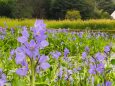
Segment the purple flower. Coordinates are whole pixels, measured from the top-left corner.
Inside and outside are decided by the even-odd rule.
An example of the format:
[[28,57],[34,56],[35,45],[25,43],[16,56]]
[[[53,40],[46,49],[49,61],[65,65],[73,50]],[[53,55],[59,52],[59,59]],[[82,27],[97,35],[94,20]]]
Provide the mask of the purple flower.
[[106,81],[106,86],[112,86],[112,82],[108,81]]
[[97,86],[102,86],[99,84],[97,84]]
[[36,26],[31,30],[34,32],[34,36],[39,36],[40,37],[45,34],[46,30],[46,28],[43,22],[44,21],[37,21],[39,20],[36,21],[34,26]]
[[98,52],[95,56],[97,61],[102,62],[100,61],[104,61],[105,57],[105,56]]
[[58,77],[61,78],[62,78],[63,72],[62,66],[59,70]]
[[0,34],[5,35],[6,35],[6,29],[1,27],[0,28]]
[[12,57],[15,53],[15,50],[13,50],[15,49],[11,50],[10,55],[12,55]]
[[25,60],[26,56],[23,52],[16,52],[16,59],[15,57],[16,64],[21,64],[21,62]]
[[73,72],[76,73],[79,71],[75,68],[73,68]]
[[6,76],[2,71],[2,69],[0,69],[0,86],[4,86],[6,82]]
[[24,27],[22,32],[22,36],[20,38],[19,36],[17,40],[19,41],[17,42],[24,43],[28,41],[28,39],[29,35],[27,30],[26,27]]
[[42,41],[41,41],[40,45],[40,49],[42,49],[50,44],[45,40],[44,40]]
[[67,80],[71,78],[72,79],[71,75],[73,74],[72,70],[67,70],[69,69],[65,68],[65,72],[64,77],[65,75],[65,80]]
[[48,56],[42,55],[39,59],[39,63],[43,63],[47,61],[49,58]]
[[37,73],[39,73],[41,69],[45,70],[49,68],[50,66],[50,64],[46,61],[50,58],[47,56],[43,55],[39,57],[37,58],[39,58],[38,65],[36,69]]
[[89,73],[92,74],[101,73],[99,74],[103,73],[104,69],[104,64],[102,63],[98,64],[91,65],[93,64],[90,65]]
[[38,44],[35,44],[37,43],[33,40],[31,40],[30,43],[26,42],[25,45],[27,47],[24,48],[26,55],[30,57],[31,58],[37,59],[35,58],[39,55],[39,51]]
[[68,57],[66,56],[70,53],[68,49],[66,47],[64,50],[64,57]]
[[4,39],[4,35],[0,35],[0,39],[3,40]]
[[28,41],[28,38],[24,36],[21,36],[20,38],[19,36],[17,40],[19,41],[17,42],[24,43]]
[[2,41],[5,37],[6,33],[6,29],[1,27],[0,28],[0,39],[2,39]]
[[14,34],[14,30],[15,29],[11,28],[11,34]]
[[73,72],[76,73],[78,73],[81,69],[81,67],[77,67],[79,68],[73,68]]
[[21,76],[26,76],[28,71],[28,68],[22,67],[24,68],[20,68],[16,70],[16,74],[20,75]]
[[89,73],[92,74],[96,74],[96,65],[90,65]]
[[16,57],[15,58],[16,64],[21,64],[22,61],[25,60],[26,56],[24,52],[23,51],[23,47],[18,47],[15,52],[16,52]]
[[58,59],[61,55],[62,54],[58,51],[53,52],[49,53],[51,54],[53,58]]
[[104,82],[106,83],[102,83],[102,86],[112,86],[112,82],[108,81]]
[[9,59],[10,61],[15,53],[15,50],[13,50],[15,49],[11,50]]
[[73,74],[72,70],[68,70],[68,74],[70,75]]
[[0,67],[0,73],[2,73],[2,69]]
[[40,73],[41,69],[45,70],[49,68],[50,66],[51,65],[47,62],[43,63],[41,63],[41,64],[37,66],[36,71],[38,73]]
[[86,46],[85,49],[86,52],[89,52],[90,50],[88,46]]
[[[21,76],[26,76],[29,70],[29,72],[32,72],[32,69],[28,70],[30,69],[27,68],[33,65],[34,66],[34,70],[35,68],[36,70],[35,74],[37,72],[38,74],[41,70],[45,70],[49,68],[50,66],[50,64],[46,61],[49,59],[48,56],[42,55],[41,56],[39,52],[40,50],[41,49],[42,49],[49,45],[49,44],[46,39],[47,37],[46,33],[45,35],[46,31],[46,27],[42,20],[36,20],[35,24],[33,28],[31,28],[32,33],[31,36],[29,34],[26,27],[23,27],[23,31],[21,32],[22,36],[21,36],[17,39],[19,43],[20,41],[21,45],[21,46],[17,48],[16,49],[16,50],[11,52],[11,56],[14,55],[15,55],[15,58],[16,64],[19,64],[23,67],[18,69],[17,68],[16,73]],[[31,60],[32,62],[32,64],[27,64],[30,63]],[[29,59],[26,58],[29,57]],[[35,61],[36,60],[38,61]]]
[[34,37],[37,42],[37,44],[38,44],[40,49],[44,49],[45,47],[49,45],[50,44],[46,41],[47,35],[45,35],[46,31],[46,29],[45,25],[42,20],[36,20],[34,28],[32,29]]
[[41,63],[40,66],[43,70],[45,70],[49,68],[50,66],[51,65],[47,62],[43,62],[45,63]]
[[91,57],[90,59],[90,63],[91,62],[95,63],[97,61],[95,57]]
[[106,53],[110,52],[110,46],[105,46],[104,51]]
[[84,52],[82,54],[82,59],[85,60],[87,56],[87,54],[88,53]]
[[28,68],[28,62],[27,64],[26,60],[23,60],[21,63],[22,66]]
[[98,64],[97,65],[96,71],[99,73],[102,73],[104,70],[104,64],[102,63]]
[[83,36],[83,32],[79,32],[78,35],[81,39]]
[[44,20],[36,20],[35,24],[34,25],[35,28],[41,29],[41,28],[45,29],[46,27],[46,26],[43,21]]
[[4,81],[0,79],[0,86],[4,86],[5,84],[5,82]]
[[22,36],[23,36],[27,38],[29,37],[29,34],[26,27],[23,27]]

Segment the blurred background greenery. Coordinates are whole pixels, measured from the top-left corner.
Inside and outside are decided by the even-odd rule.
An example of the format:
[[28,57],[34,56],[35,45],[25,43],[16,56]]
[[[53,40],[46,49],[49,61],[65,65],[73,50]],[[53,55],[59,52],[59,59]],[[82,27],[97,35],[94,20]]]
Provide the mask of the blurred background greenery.
[[[58,20],[58,19],[62,20],[61,19],[69,18],[70,20],[73,19],[73,18],[76,19],[106,19],[110,18],[110,14],[115,10],[115,1],[113,0],[0,0],[0,15],[1,17],[18,18],[22,18],[20,19],[27,18],[31,18],[54,19]],[[79,16],[74,18],[74,15],[77,16],[75,15]],[[76,10],[77,14],[75,12]],[[71,13],[69,12],[72,11]]]

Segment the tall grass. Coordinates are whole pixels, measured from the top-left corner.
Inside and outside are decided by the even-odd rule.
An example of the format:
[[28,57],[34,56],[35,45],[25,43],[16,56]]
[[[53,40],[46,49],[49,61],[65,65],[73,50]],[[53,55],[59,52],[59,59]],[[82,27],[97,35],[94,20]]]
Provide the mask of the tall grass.
[[[115,28],[115,20],[106,19],[102,19],[94,20],[96,19],[92,19],[90,20],[84,20],[86,21],[80,20],[73,21],[67,20],[44,20],[47,26],[47,28],[54,29],[62,28],[69,29],[67,28],[72,29],[78,29],[85,30],[83,29],[94,30],[114,30]],[[8,26],[7,27],[11,28],[19,26],[27,26],[29,27],[33,25],[36,19],[19,19],[21,20],[17,19],[2,18],[0,18],[0,26],[4,27]]]

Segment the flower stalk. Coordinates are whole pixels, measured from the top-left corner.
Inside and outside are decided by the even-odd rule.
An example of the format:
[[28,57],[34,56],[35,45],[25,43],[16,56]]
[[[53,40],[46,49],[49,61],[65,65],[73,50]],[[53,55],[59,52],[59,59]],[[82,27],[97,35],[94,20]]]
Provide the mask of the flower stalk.
[[35,69],[34,65],[34,61],[35,60],[31,59],[31,77],[30,79],[31,81],[30,80],[31,84],[30,82],[31,86],[35,86],[35,71],[34,67]]

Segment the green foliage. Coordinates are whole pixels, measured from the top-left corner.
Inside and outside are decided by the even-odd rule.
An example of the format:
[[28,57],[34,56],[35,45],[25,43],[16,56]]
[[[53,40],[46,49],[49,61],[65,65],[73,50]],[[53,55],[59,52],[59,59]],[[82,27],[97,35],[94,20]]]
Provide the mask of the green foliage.
[[108,12],[102,11],[104,10],[95,9],[95,13],[94,18],[99,19],[110,19],[111,18]]
[[115,3],[113,1],[115,0],[111,1],[113,0],[100,0],[99,4],[98,2],[98,7],[99,9],[103,9],[104,11],[109,13],[110,15],[115,9]]
[[112,59],[111,62],[112,65],[115,65],[115,59]]
[[13,8],[14,0],[0,0],[0,16],[12,17],[12,12]]
[[82,19],[88,19],[97,18],[95,19],[102,18],[108,18],[108,13],[111,14],[114,10],[115,5],[114,0],[27,0],[29,1],[25,0],[0,0],[0,16],[3,16],[13,18],[38,18],[55,19],[65,19],[65,16],[67,11],[72,9],[74,10],[78,10],[80,12]]
[[65,19],[74,20],[81,19],[80,12],[76,10],[71,10],[67,11],[67,12],[65,16]]
[[[110,30],[114,30],[115,28],[115,22],[114,20],[106,19],[92,19],[90,20],[84,20],[86,21],[80,20],[76,20],[72,21],[68,20],[57,20],[59,21],[55,20],[45,20],[45,21],[47,28],[51,29],[51,28],[55,29],[62,28],[68,29],[69,27],[69,29],[84,30],[86,29],[91,30],[105,30],[103,31]],[[26,25],[27,27],[31,27],[34,23],[36,19],[25,19],[21,20],[15,19],[1,18],[0,19],[0,26],[5,27],[6,27],[7,24],[8,29],[9,28],[16,28],[21,26],[25,26]],[[6,24],[5,23],[6,21]]]
[[80,11],[82,18],[85,19],[92,18],[94,7],[93,6],[95,5],[92,5],[94,4],[87,2],[92,0],[90,0],[86,1],[88,0],[52,0],[51,6],[50,9],[51,15],[50,15],[52,19],[64,19],[65,17],[66,12],[67,10],[71,10],[71,9]]
[[[88,36],[92,34],[89,34],[89,32],[84,32],[84,33],[80,39],[80,36],[76,34],[60,32],[60,33],[57,32],[52,34],[48,33],[47,34],[48,36],[49,46],[45,48],[45,50],[41,53],[45,54],[50,53],[52,51],[58,50],[59,51],[63,54],[61,55],[63,56],[59,57],[59,60],[56,60],[49,54],[50,60],[51,68],[49,69],[45,72],[41,72],[40,74],[36,74],[37,77],[35,82],[36,86],[56,86],[54,85],[60,86],[64,86],[68,83],[67,82],[63,77],[61,79],[57,80],[57,74],[59,71],[59,67],[60,65],[63,66],[68,69],[73,70],[73,68],[77,68],[81,67],[81,70],[74,74],[74,71],[72,75],[74,81],[75,82],[68,86],[81,86],[82,83],[82,86],[89,86],[90,82],[88,84],[87,79],[89,79],[90,74],[88,73],[89,67],[84,65],[85,63],[81,57],[83,51],[84,53],[84,48],[89,45],[90,51],[88,54],[87,58],[91,58],[94,54],[95,57],[95,53],[100,52],[102,52],[103,54],[104,46],[105,46],[111,42],[114,43],[115,41],[115,39],[109,38],[108,37],[109,33],[107,36]],[[7,81],[13,86],[29,86],[30,80],[28,76],[23,77],[19,77],[15,72],[19,65],[16,65],[15,58],[11,58],[14,59],[14,60],[8,60],[10,51],[12,49],[14,49],[19,46],[17,39],[20,35],[21,31],[21,28],[15,28],[15,33],[13,34],[11,34],[10,30],[7,29],[7,34],[4,40],[0,40],[0,46],[1,50],[0,55],[0,65],[4,70],[4,72],[7,76]],[[94,76],[95,78],[95,85],[104,81],[101,80],[111,80],[113,85],[115,84],[114,81],[115,77],[114,77],[115,75],[113,70],[110,71],[112,72],[106,73],[108,74],[104,73],[104,79],[101,74],[99,76],[98,74]],[[67,62],[66,63],[64,59],[63,61],[64,49],[67,48],[71,51],[70,52],[67,57],[71,59],[70,62]],[[105,69],[105,70],[110,67],[111,69],[111,65],[107,65],[107,66]],[[96,33],[97,35],[99,34],[97,33]],[[71,63],[73,64],[71,65],[70,63]],[[109,60],[108,62],[110,62]],[[29,62],[28,64],[30,64]],[[30,71],[29,73],[31,73]],[[64,73],[65,75],[65,72]],[[56,80],[58,81],[55,81]]]
[[30,6],[30,2],[31,0],[26,1],[28,0],[16,0],[14,5],[13,12],[13,17],[16,18],[32,18],[32,14],[33,10],[32,12],[32,6]]

